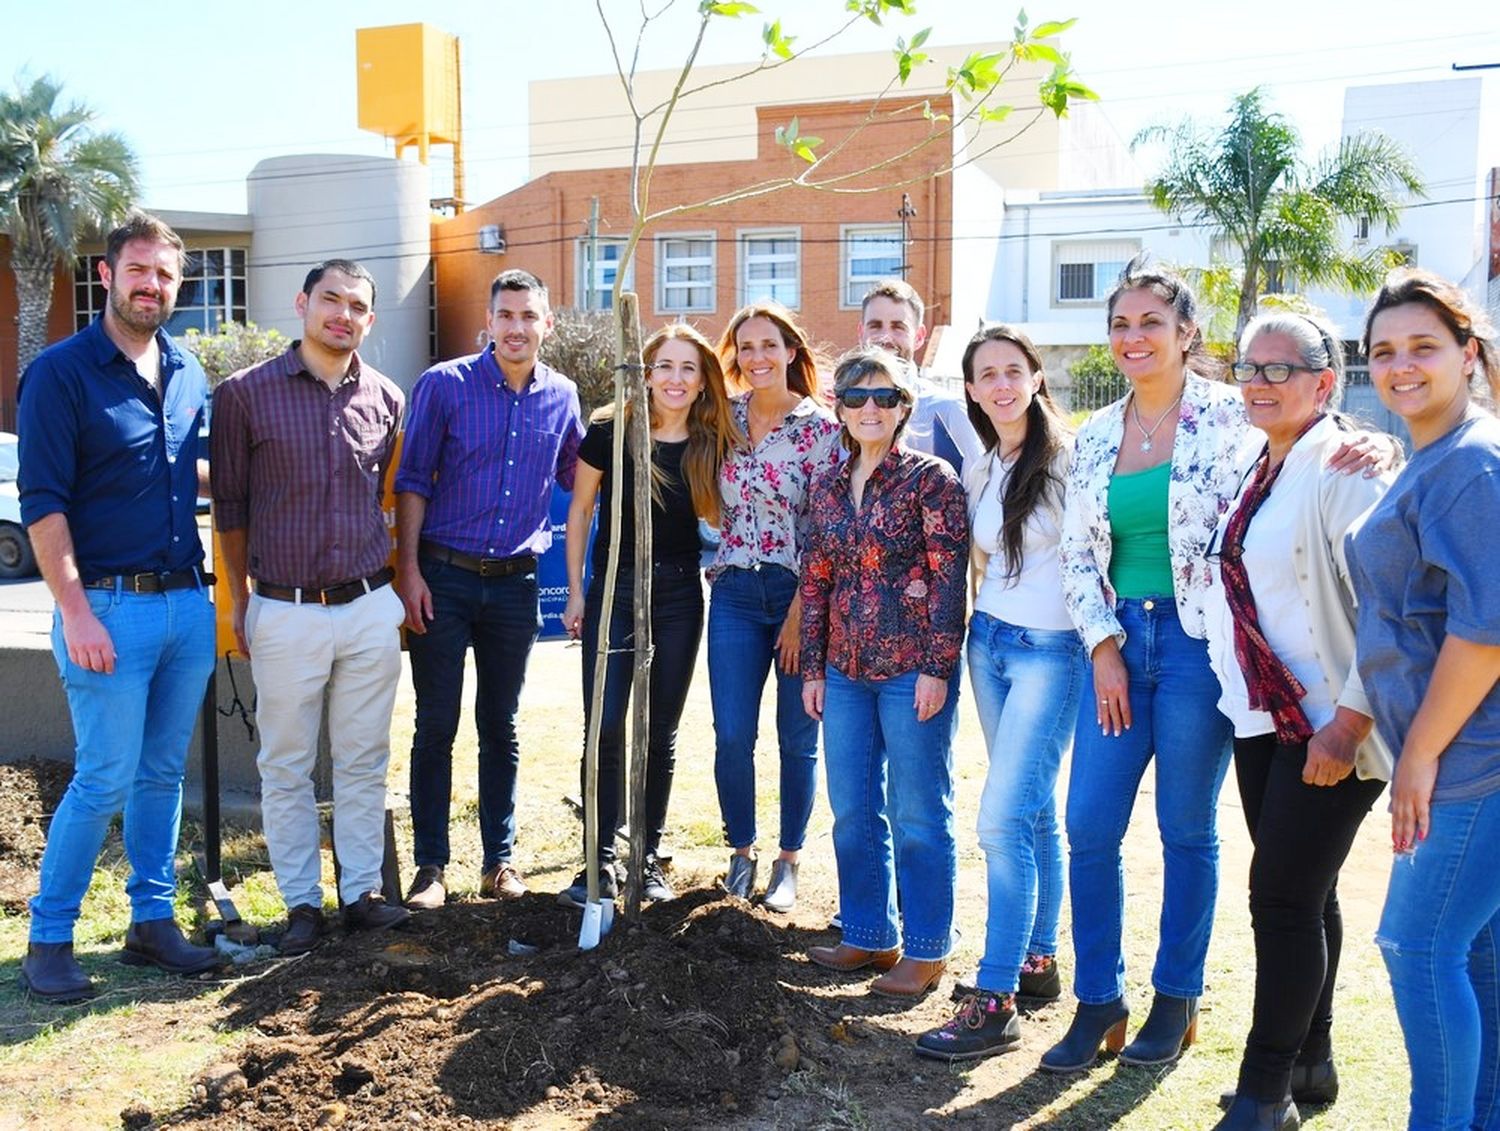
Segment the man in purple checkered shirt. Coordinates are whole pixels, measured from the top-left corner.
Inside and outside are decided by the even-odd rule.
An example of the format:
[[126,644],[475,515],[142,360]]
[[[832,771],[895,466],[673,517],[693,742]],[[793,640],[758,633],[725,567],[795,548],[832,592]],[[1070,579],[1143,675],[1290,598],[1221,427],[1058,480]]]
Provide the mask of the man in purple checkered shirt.
[[409,907],[428,910],[445,902],[453,741],[459,720],[466,654],[471,644],[476,656],[479,814],[483,852],[480,895],[515,899],[527,890],[512,862],[518,750],[515,721],[529,653],[540,627],[536,560],[551,544],[549,506],[554,482],[571,490],[583,425],[574,382],[536,359],[552,323],[546,286],[524,270],[498,274],[491,287],[487,326],[492,344],[481,353],[434,366],[416,382],[397,480],[398,586],[405,603],[416,708],[410,783],[416,877],[406,899]]
[[227,378],[213,396],[211,476],[215,521],[233,605],[233,624],[239,650],[249,657],[256,686],[263,826],[268,852],[289,917],[280,948],[288,954],[311,950],[323,929],[319,827],[312,781],[326,689],[334,784],[334,839],[346,928],[384,930],[410,917],[380,896],[390,721],[401,667],[399,629],[405,609],[391,586],[390,541],[381,506],[382,481],[390,463],[405,401],[400,390],[356,353],[374,321],[375,280],[361,264],[334,258],[311,269],[295,302],[304,333],[283,355]]

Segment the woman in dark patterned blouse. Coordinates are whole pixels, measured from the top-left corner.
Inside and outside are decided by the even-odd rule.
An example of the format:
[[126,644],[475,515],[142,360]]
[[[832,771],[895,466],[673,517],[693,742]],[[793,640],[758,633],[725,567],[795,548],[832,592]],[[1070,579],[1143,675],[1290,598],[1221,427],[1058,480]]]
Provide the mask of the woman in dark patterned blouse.
[[822,720],[839,884],[843,942],[810,950],[811,961],[842,972],[871,967],[884,972],[870,988],[886,996],[919,997],[940,980],[951,945],[956,874],[951,749],[956,720],[969,542],[965,495],[947,463],[903,449],[897,442],[913,405],[912,380],[906,363],[882,349],[861,349],[844,356],[835,373],[835,395],[849,461],[816,480],[811,496],[811,534],[801,565],[803,701],[809,715]]

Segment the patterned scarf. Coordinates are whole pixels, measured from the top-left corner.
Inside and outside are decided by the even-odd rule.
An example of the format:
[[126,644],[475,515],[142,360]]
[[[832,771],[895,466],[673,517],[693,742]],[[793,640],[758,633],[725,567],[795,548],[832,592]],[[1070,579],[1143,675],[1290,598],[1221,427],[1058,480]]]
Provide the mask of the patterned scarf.
[[[1306,692],[1291,670],[1276,656],[1262,632],[1243,555],[1244,538],[1252,519],[1269,494],[1285,462],[1270,466],[1269,444],[1257,460],[1253,475],[1239,505],[1227,523],[1221,555],[1220,570],[1233,623],[1235,656],[1247,682],[1249,708],[1271,713],[1277,741],[1284,746],[1308,742],[1314,732],[1300,703]],[[1323,417],[1316,413],[1298,433],[1298,440]]]

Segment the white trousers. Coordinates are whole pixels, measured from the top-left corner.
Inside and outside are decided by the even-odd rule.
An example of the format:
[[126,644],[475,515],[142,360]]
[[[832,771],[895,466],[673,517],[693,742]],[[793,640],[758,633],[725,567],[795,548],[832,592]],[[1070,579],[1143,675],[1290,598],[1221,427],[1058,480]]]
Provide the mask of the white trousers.
[[287,907],[322,904],[319,831],[313,780],[325,692],[327,688],[334,800],[334,844],[340,866],[340,895],[347,905],[367,892],[380,890],[390,723],[401,668],[399,626],[404,616],[402,602],[389,584],[342,606],[302,605],[250,596],[245,627],[257,697],[256,723],[262,740],[257,762],[261,778],[263,831],[278,887]]

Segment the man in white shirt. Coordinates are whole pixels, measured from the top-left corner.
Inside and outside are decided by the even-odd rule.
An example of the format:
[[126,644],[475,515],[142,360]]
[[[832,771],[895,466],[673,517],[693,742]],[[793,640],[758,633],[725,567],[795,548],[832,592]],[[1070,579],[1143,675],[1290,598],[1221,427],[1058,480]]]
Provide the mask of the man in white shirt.
[[[983,446],[968,419],[964,396],[946,390],[916,371],[917,400],[901,440],[907,448],[943,458],[961,478],[966,464],[983,456]],[[917,292],[906,281],[894,278],[879,281],[863,297],[858,337],[860,345],[880,345],[912,363],[927,337],[924,319],[925,304]]]

